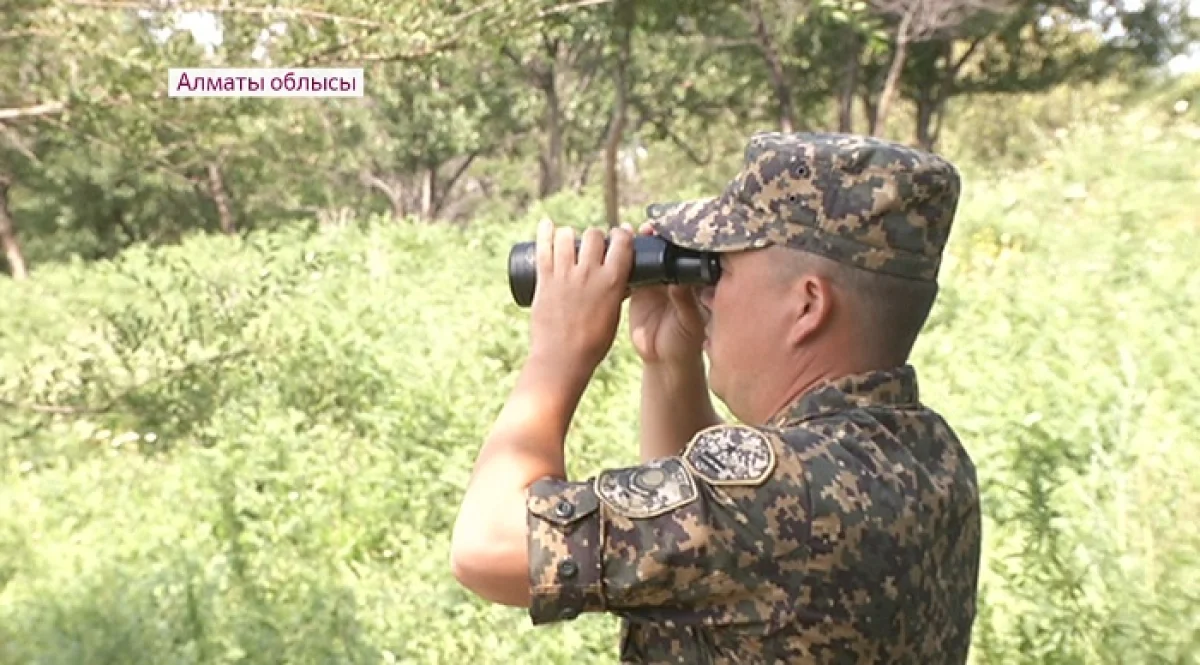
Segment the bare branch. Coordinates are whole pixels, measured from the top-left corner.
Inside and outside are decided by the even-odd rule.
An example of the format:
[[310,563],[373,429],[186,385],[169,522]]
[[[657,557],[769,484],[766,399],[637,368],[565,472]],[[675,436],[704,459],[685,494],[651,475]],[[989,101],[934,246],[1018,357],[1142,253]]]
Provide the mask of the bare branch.
[[711,148],[708,156],[703,157],[696,153],[694,145],[690,142],[683,140],[671,129],[662,111],[651,111],[651,106],[643,99],[636,95],[631,95],[630,102],[642,117],[642,121],[648,121],[685,153],[688,158],[697,165],[704,166],[712,161]]
[[796,113],[792,98],[792,90],[787,78],[783,61],[772,34],[768,28],[762,0],[749,0],[747,10],[750,16],[753,32],[757,40],[759,49],[767,66],[778,106],[778,114],[779,129],[785,133],[791,133],[796,125]]
[[909,44],[952,36],[970,19],[977,15],[985,13],[1006,13],[1016,0],[870,0],[872,7],[880,14],[899,19],[899,24],[894,30],[894,46],[892,60],[871,121],[871,133],[878,134],[886,131],[886,122],[908,54]]
[[[400,54],[382,55],[377,54],[364,56],[359,60],[373,62],[385,62],[412,61],[458,48],[463,39],[463,35],[456,35],[434,43],[423,46],[415,50]],[[534,18],[543,19],[549,16],[568,12],[576,9],[610,3],[614,0],[579,0],[539,11]],[[497,1],[481,5],[452,18],[453,22],[460,23],[473,16],[498,4]]]
[[462,36],[455,36],[444,40],[425,45],[419,48],[402,53],[384,54],[367,54],[354,59],[358,62],[410,62],[453,50],[457,48],[462,42]]
[[983,13],[1003,13],[1012,8],[1015,0],[871,0],[871,6],[880,14],[900,19],[905,28],[895,37],[906,42],[916,42],[925,41],[953,31],[975,15]]
[[[316,10],[300,8],[268,7],[246,7],[207,5],[191,5],[186,3],[169,7],[174,11],[253,14],[265,16],[280,15],[321,20],[327,20],[368,27],[384,27],[379,22]],[[151,11],[163,11],[165,7],[146,2],[134,2],[118,0],[64,0],[65,4],[103,9],[127,9]]]
[[437,218],[444,209],[453,189],[462,176],[481,152],[480,150],[472,150],[455,170],[445,184],[433,204],[432,217]]
[[[352,60],[352,62],[374,62],[383,63],[410,62],[457,49],[462,42],[464,35],[457,34],[441,40],[425,44],[413,50],[400,53],[382,54],[366,54]],[[453,16],[449,20],[452,25],[461,24],[470,18],[501,3],[494,1],[482,4],[460,14]],[[327,55],[332,55],[354,45],[356,40],[352,40],[351,43],[339,45],[314,56],[305,57],[302,65],[307,66],[316,62]],[[380,28],[380,24],[372,24],[376,28]],[[373,36],[373,32],[363,37]]]
[[0,132],[5,136],[16,151],[19,152],[36,165],[41,165],[41,161],[26,143],[24,139],[12,128],[0,122]]
[[578,0],[575,2],[571,2],[560,5],[539,11],[537,15],[538,18],[544,18],[551,15],[565,13],[578,9],[586,7],[596,6],[613,2],[615,0]]
[[394,186],[385,181],[368,168],[362,168],[359,173],[359,180],[365,186],[379,190],[390,199],[398,198],[400,194]]
[[988,35],[982,35],[973,40],[968,49],[963,54],[961,58],[951,66],[947,74],[948,78],[956,77],[970,57],[974,54],[983,41],[985,41]]
[[[453,51],[469,40],[460,29],[458,34],[454,34],[437,41],[421,45],[411,50],[398,53],[372,53],[353,58],[353,62],[387,63],[410,62]],[[290,12],[294,14],[345,21],[377,29],[386,27],[376,22],[302,9],[288,10],[269,8],[240,8],[202,9],[196,11],[236,11],[246,13]],[[541,10],[519,22],[530,25],[552,16],[583,8],[607,4],[615,0],[577,0]],[[479,5],[461,13],[446,18],[453,28],[473,17],[503,4],[502,0],[494,0]],[[131,8],[148,8],[137,2],[124,2],[120,0],[65,0],[70,3],[86,6],[127,6]],[[327,51],[304,59],[303,65],[307,66],[355,45],[360,39],[356,39],[347,44],[338,45]],[[372,36],[372,32],[362,38]]]
[[60,102],[49,102],[28,107],[18,108],[0,109],[0,121],[16,119],[22,117],[41,116],[61,112],[64,108],[64,104]]
[[542,67],[537,61],[524,62],[521,58],[509,45],[506,44],[501,47],[501,53],[520,69],[529,83],[535,87],[539,87],[543,85],[543,81],[548,75],[546,68]]
[[759,41],[749,38],[730,38],[718,36],[695,34],[690,35],[682,35],[675,38],[675,40],[682,44],[695,44],[706,48],[713,49],[740,48],[751,46],[758,46]]
[[[324,59],[342,52],[356,45],[358,40],[352,39],[342,43],[336,43],[320,51],[314,52],[309,52],[294,65],[300,67],[307,67]],[[373,29],[361,37],[365,39],[377,33],[378,29]]]

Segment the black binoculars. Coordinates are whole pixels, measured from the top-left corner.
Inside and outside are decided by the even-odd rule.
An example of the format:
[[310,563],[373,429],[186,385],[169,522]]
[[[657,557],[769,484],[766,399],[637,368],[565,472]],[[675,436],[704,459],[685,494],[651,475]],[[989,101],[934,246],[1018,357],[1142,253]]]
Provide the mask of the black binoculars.
[[[687,249],[669,242],[658,236],[636,235],[633,240],[633,257],[628,286],[634,288],[650,285],[675,284],[688,284],[711,285],[719,281],[720,267],[717,254]],[[515,244],[509,253],[508,272],[510,289],[515,302],[519,307],[527,307],[531,305],[536,287],[536,241]],[[582,242],[576,239],[576,252]],[[609,245],[606,238],[605,249]]]

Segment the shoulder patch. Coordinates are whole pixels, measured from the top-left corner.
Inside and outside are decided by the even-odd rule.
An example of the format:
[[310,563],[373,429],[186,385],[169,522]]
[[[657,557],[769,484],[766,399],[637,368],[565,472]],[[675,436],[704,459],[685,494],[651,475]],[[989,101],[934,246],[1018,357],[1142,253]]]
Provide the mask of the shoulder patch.
[[658,516],[690,503],[698,497],[698,491],[694,480],[684,465],[676,458],[662,458],[642,465],[626,468],[605,470],[597,476],[594,482],[596,495],[613,510],[624,517],[642,519]]
[[695,475],[714,485],[757,485],[763,483],[774,470],[776,462],[776,439],[769,434],[754,428],[741,425],[719,425],[700,431],[688,445],[683,454],[683,459]]

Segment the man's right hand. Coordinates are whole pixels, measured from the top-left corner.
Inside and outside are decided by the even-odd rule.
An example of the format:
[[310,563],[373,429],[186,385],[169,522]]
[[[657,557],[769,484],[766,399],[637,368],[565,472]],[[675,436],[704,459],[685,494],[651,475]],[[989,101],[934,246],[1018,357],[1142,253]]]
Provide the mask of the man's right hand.
[[[705,336],[705,322],[694,290],[688,285],[666,285],[634,289],[630,296],[629,314],[631,337],[634,348],[645,364],[670,366],[695,362],[702,353]],[[653,232],[650,223],[644,223],[637,233],[650,236]]]

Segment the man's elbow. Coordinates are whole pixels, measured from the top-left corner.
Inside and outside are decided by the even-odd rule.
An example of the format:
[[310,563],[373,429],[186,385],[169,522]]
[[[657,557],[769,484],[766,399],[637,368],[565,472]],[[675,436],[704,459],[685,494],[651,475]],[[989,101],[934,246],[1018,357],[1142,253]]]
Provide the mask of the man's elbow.
[[459,584],[477,594],[482,581],[486,579],[486,569],[482,564],[486,556],[480,551],[478,544],[469,544],[462,538],[456,535],[451,543],[450,562],[452,574]]
[[463,537],[456,534],[452,542],[450,562],[452,574],[458,583],[484,600],[514,607],[529,607],[529,580],[525,552],[513,544],[504,544],[497,539],[489,539],[485,537]]

